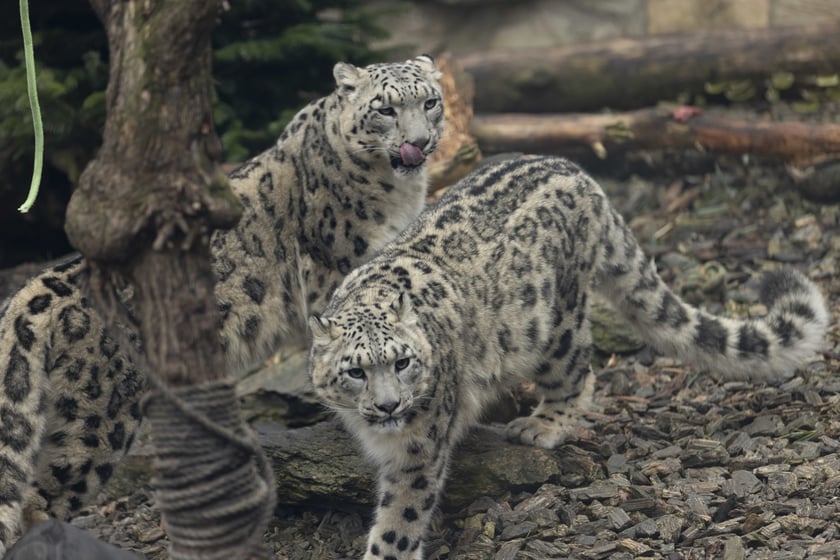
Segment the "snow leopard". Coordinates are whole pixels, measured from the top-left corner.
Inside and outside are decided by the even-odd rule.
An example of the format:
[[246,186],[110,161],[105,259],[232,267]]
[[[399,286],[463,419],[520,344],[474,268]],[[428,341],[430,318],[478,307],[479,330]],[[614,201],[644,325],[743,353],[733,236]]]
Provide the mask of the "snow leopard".
[[339,417],[379,468],[378,501],[364,560],[422,559],[422,540],[443,488],[451,449],[506,387],[530,379],[542,395],[531,415],[514,419],[505,429],[513,442],[552,448],[566,440],[593,392],[590,304],[594,293],[603,294],[654,349],[699,368],[735,378],[774,381],[785,378],[819,349],[828,323],[828,313],[818,287],[799,271],[784,269],[766,272],[759,294],[769,310],[764,317],[745,320],[715,316],[682,301],[659,277],[654,261],[646,257],[628,226],[593,179],[570,161],[554,156],[522,156],[481,167],[452,188],[377,256],[348,275],[335,292],[324,313],[308,320],[313,335],[309,371],[316,393]]
[[[283,347],[305,347],[306,319],[311,312],[323,310],[331,293],[348,272],[368,259],[414,219],[425,206],[428,178],[427,161],[443,134],[442,94],[434,61],[425,54],[403,62],[357,66],[342,62],[334,65],[335,91],[307,105],[289,122],[276,144],[230,173],[229,180],[245,211],[234,230],[215,232],[210,241],[221,325],[220,339],[230,376],[237,374]],[[0,319],[0,370],[4,379],[0,400],[0,554],[22,527],[21,520],[47,515],[64,518],[80,509],[112,475],[116,463],[131,445],[141,416],[138,403],[145,386],[145,378],[116,334],[108,331],[82,290],[89,273],[84,259],[74,258],[37,276],[8,301]]]

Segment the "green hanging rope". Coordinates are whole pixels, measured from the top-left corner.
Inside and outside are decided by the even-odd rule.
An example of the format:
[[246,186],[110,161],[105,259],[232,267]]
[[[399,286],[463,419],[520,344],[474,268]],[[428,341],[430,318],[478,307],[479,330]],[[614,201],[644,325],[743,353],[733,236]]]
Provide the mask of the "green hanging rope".
[[27,89],[32,116],[35,138],[34,168],[28,197],[18,210],[25,214],[33,205],[37,197],[42,173],[44,142],[43,126],[37,92],[32,35],[29,18],[28,0],[20,0],[20,14],[24,43],[24,55],[27,79]]

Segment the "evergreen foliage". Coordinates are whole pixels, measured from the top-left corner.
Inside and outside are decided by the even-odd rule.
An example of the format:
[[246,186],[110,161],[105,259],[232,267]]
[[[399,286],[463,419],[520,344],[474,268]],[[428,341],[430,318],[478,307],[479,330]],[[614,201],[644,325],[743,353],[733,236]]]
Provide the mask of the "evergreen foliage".
[[[45,166],[40,197],[30,213],[24,216],[14,211],[24,199],[31,174],[34,148],[31,116],[28,104],[18,2],[0,2],[0,268],[36,258],[53,258],[70,250],[63,232],[64,207],[82,170],[98,149],[105,118],[105,89],[108,78],[108,49],[106,32],[87,0],[30,0],[30,16],[35,48],[38,88],[45,132]],[[214,34],[215,121],[224,147],[225,161],[240,162],[270,146],[293,114],[305,103],[333,89],[332,65],[340,59],[360,65],[392,58],[399,53],[376,51],[369,45],[388,34],[377,22],[384,9],[364,8],[362,0],[228,0]],[[387,11],[402,10],[402,4],[389,2]]]
[[361,0],[238,0],[230,3],[231,9],[222,19],[214,34],[215,55],[214,73],[217,83],[216,123],[229,161],[241,161],[248,155],[262,150],[278,136],[288,121],[303,104],[333,89],[332,65],[341,60],[361,65],[390,58],[396,53],[371,50],[369,44],[388,35],[376,22],[382,12],[363,8]]
[[[395,54],[372,50],[369,42],[388,36],[375,22],[381,13],[363,8],[361,0],[234,0],[222,15],[214,36],[216,93],[215,119],[228,161],[240,161],[268,146],[302,104],[332,89],[331,66],[340,59],[363,65]],[[40,0],[30,4],[38,77],[38,86],[44,118],[47,163],[63,171],[73,183],[98,146],[105,115],[104,90],[108,82],[107,41],[104,29],[86,0]],[[0,159],[32,161],[32,125],[28,107],[17,2],[4,2],[0,4]],[[0,163],[0,169],[8,168],[9,161]]]
[[[98,144],[104,117],[104,89],[107,83],[107,41],[101,25],[89,5],[83,0],[58,0],[50,2],[30,2],[30,13],[35,49],[38,88],[45,129],[45,157],[48,164],[63,171],[74,184],[84,165],[92,156]],[[0,157],[12,160],[0,163],[0,170],[16,166],[10,165],[24,159],[30,173],[33,147],[32,122],[26,91],[26,78],[23,60],[20,21],[17,2],[4,2],[0,7],[0,115]],[[26,193],[22,187],[17,196],[22,200]]]

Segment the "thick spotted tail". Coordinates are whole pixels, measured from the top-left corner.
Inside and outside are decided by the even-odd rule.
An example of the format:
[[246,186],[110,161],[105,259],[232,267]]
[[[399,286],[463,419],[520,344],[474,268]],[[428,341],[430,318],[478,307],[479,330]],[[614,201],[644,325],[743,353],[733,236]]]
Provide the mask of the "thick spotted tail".
[[828,312],[822,296],[814,283],[797,271],[790,269],[768,272],[763,279],[759,298],[768,308],[767,315],[760,318],[740,320],[714,316],[685,303],[669,289],[658,275],[653,261],[645,256],[631,232],[618,213],[614,210],[602,237],[602,248],[596,266],[596,288],[608,297],[637,329],[642,338],[662,353],[682,360],[690,365],[722,373],[726,378],[777,382],[793,375],[794,371],[821,348],[829,320]]

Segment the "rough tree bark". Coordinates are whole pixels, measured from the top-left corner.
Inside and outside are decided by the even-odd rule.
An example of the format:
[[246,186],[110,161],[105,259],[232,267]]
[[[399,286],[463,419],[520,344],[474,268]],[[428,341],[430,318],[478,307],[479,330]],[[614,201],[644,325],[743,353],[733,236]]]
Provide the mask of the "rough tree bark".
[[[223,375],[223,362],[217,334],[218,324],[207,238],[212,228],[234,226],[240,211],[239,203],[213,169],[221,149],[212,124],[210,35],[222,1],[157,2],[90,0],[107,29],[110,54],[110,76],[107,91],[107,116],[100,153],[86,168],[68,206],[65,228],[72,243],[88,260],[93,270],[104,275],[123,274],[136,280],[138,310],[147,349],[166,353],[148,355],[151,364],[170,382],[183,385]],[[155,309],[149,294],[158,294],[176,304]],[[214,189],[208,183],[207,176],[215,177]],[[198,160],[206,163],[208,169],[201,169]]]
[[[161,395],[177,394],[177,388],[217,382],[225,377],[224,361],[218,337],[219,320],[209,255],[209,236],[214,228],[229,228],[237,222],[242,208],[215,164],[222,150],[212,122],[211,34],[223,0],[90,0],[107,30],[110,54],[110,73],[107,91],[107,117],[101,150],[85,171],[67,209],[66,231],[73,245],[86,257],[90,270],[90,296],[112,329],[116,329],[115,288],[129,286],[133,289],[132,316],[143,339],[143,355],[137,357],[149,374],[162,382],[147,408],[160,410]],[[172,558],[218,557],[211,552],[192,554],[199,546],[173,533],[173,527],[183,527],[181,514],[161,507],[172,543]],[[167,497],[167,482],[175,473],[159,469],[158,501]],[[250,467],[255,481],[258,477],[253,459],[239,447],[236,460]],[[159,450],[163,447],[162,430],[152,421],[152,438]],[[225,416],[239,422],[237,408]],[[213,412],[202,409],[207,417]],[[254,529],[261,536],[261,526]]]
[[835,73],[840,62],[840,23],[751,30],[738,29],[620,39],[543,49],[502,50],[459,57],[459,63],[475,80],[475,113],[522,111],[529,112],[556,112],[596,110],[605,107],[626,109],[651,105],[662,99],[673,99],[680,91],[701,91],[706,81],[734,79],[766,79],[772,72],[785,71],[804,73]]

